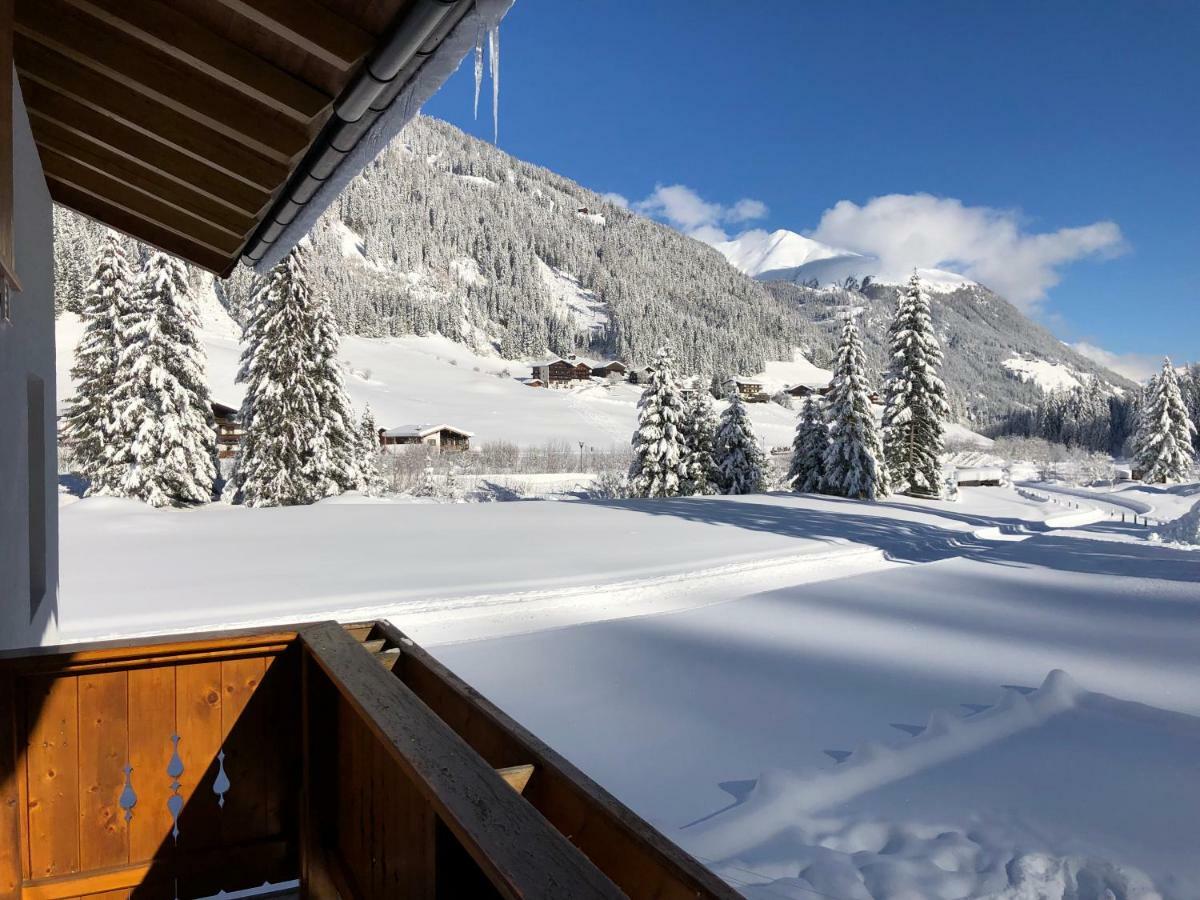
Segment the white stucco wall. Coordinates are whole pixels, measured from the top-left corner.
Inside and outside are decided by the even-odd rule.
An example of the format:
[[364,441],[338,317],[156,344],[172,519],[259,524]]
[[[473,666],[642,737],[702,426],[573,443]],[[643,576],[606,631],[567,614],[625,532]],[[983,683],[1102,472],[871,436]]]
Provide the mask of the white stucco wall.
[[[11,321],[0,323],[0,649],[52,643],[57,632],[58,548],[53,269],[53,237],[51,204],[17,82],[14,74],[14,228],[15,270],[24,290],[11,296]],[[44,554],[34,551],[35,565],[44,571],[45,591],[35,612],[31,610],[31,523],[39,513],[30,509],[31,489],[29,447],[41,447],[43,473],[40,512],[44,526]],[[40,379],[42,426],[40,436],[29,434],[30,380]],[[35,534],[33,547],[41,543]]]

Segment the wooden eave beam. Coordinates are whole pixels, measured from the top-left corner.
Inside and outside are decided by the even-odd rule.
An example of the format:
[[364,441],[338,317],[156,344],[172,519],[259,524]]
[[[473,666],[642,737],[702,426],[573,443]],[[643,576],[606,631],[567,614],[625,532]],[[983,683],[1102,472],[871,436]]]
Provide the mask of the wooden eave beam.
[[238,257],[225,255],[169,231],[156,224],[93,195],[84,192],[47,174],[47,183],[54,201],[105,226],[121,231],[147,244],[191,262],[221,277],[227,277],[236,265]]
[[134,91],[276,162],[289,163],[308,147],[310,137],[307,129],[294,120],[218,82],[179,60],[127,35],[120,30],[87,15],[62,0],[17,0],[16,32],[113,81],[126,91]]
[[287,179],[290,170],[287,164],[266,158],[240,143],[139,93],[132,91],[99,73],[91,70],[18,32],[15,38],[17,68],[23,79],[30,79],[69,97],[154,139],[164,142],[233,177],[272,193]]
[[235,178],[161,141],[148,139],[145,134],[27,77],[22,83],[22,92],[33,127],[52,126],[63,134],[70,134],[80,146],[87,146],[97,153],[131,163],[172,181],[234,212],[257,222],[271,198],[270,192]]
[[107,175],[85,166],[72,159],[44,146],[38,147],[45,176],[102,200],[110,206],[123,209],[155,225],[226,256],[236,255],[244,241],[243,237],[219,229],[197,217],[167,204],[150,193],[126,185]]
[[67,0],[71,4],[130,36],[147,44],[216,80],[306,125],[328,111],[332,101],[331,97],[240,46],[209,30],[160,0]]
[[56,123],[31,116],[31,127],[35,141],[42,153],[55,153],[133,190],[141,191],[234,237],[244,238],[258,222],[252,215],[231,209],[184,185],[79,137]]
[[344,72],[357,64],[374,46],[376,38],[312,0],[215,0],[221,5],[239,14],[265,30]]

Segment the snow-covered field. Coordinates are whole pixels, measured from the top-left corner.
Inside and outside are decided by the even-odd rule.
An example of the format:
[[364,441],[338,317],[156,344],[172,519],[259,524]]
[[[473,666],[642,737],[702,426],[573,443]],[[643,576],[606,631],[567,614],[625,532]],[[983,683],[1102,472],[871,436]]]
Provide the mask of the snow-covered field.
[[[642,389],[626,382],[612,385],[596,381],[575,389],[529,389],[515,379],[532,373],[529,365],[473,352],[469,347],[437,335],[388,338],[342,337],[340,355],[348,394],[357,410],[369,403],[380,427],[443,422],[474,433],[476,446],[499,440],[530,448],[555,443],[577,446],[579,442],[600,452],[627,446],[636,422],[636,405]],[[234,383],[240,353],[239,330],[210,292],[201,296],[202,325],[201,338],[207,354],[209,383],[214,399],[232,406],[240,405],[243,389]],[[759,438],[770,447],[790,447],[797,413],[770,402],[748,405]],[[73,390],[69,373],[82,328],[77,316],[64,312],[56,326],[58,391],[60,404]],[[828,383],[829,373],[812,365],[797,353],[790,362],[768,362],[763,381],[774,391],[789,383]],[[955,436],[987,441],[956,424]]]
[[1082,498],[1080,509],[1031,500],[1008,488],[966,488],[958,504],[895,499],[876,504],[785,494],[662,501],[406,504],[347,497],[309,507],[255,510],[215,505],[196,510],[151,510],[131,501],[91,498],[62,508],[61,639],[268,621],[386,616],[738,888],[759,898],[1098,898],[1200,897],[1200,832],[1194,824],[1200,790],[1200,555],[1150,543],[1145,529],[1113,521]]

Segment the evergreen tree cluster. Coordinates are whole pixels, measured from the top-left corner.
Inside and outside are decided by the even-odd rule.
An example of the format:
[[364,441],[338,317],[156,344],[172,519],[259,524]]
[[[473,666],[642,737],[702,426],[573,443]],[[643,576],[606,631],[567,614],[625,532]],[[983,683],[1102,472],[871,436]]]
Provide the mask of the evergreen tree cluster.
[[176,506],[211,500],[216,473],[216,439],[204,369],[204,356],[196,334],[197,318],[184,264],[164,253],[152,253],[144,265],[131,266],[120,238],[110,231],[99,244],[92,280],[71,300],[85,327],[72,370],[78,391],[67,403],[60,436],[79,473],[88,480],[88,493],[134,497],[156,506]]
[[709,392],[698,390],[690,401],[683,398],[669,349],[662,347],[650,367],[650,378],[638,403],[638,424],[632,439],[633,456],[628,475],[631,496],[657,498],[711,494],[744,494],[760,492],[766,489],[766,459],[750,421],[745,404],[732,382],[726,408],[718,419]]
[[1068,446],[1120,455],[1136,427],[1138,402],[1137,392],[1114,393],[1098,379],[1092,378],[1081,386],[1066,390],[1053,391],[1032,407],[1011,411],[994,431],[997,435],[1041,438]]

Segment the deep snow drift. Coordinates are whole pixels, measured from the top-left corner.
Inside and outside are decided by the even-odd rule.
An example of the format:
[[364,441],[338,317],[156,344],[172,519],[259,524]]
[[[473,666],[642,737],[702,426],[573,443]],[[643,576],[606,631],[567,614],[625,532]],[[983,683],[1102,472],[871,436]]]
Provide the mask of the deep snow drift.
[[1149,542],[1146,528],[1116,521],[1083,499],[1071,509],[1004,488],[965,488],[958,504],[893,498],[881,504],[782,494],[658,501],[408,504],[345,496],[309,507],[254,510],[216,504],[194,510],[153,510],[132,501],[96,497],[62,507],[62,571],[57,640],[316,618],[387,617],[748,896],[874,900],[987,897],[1005,900],[1193,900],[1200,895],[1195,812],[1200,806],[1200,568],[1196,554]]

